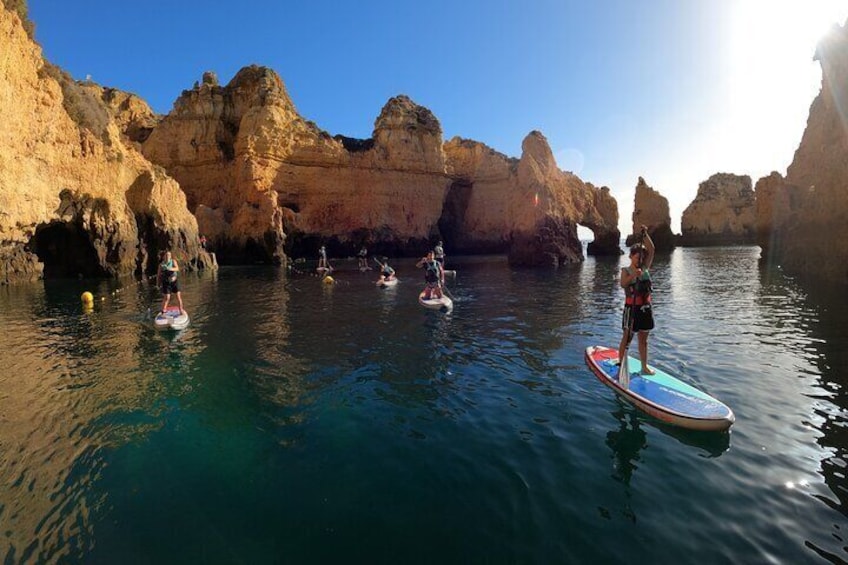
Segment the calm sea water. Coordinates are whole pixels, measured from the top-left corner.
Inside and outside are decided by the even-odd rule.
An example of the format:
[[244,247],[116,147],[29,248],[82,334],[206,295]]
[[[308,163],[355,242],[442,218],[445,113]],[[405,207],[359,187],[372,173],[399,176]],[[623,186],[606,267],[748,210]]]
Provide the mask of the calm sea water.
[[[652,362],[725,401],[738,415],[731,434],[686,432],[660,424],[618,399],[583,365],[583,349],[592,344],[618,344],[622,294],[615,279],[620,261],[595,259],[553,272],[511,270],[502,258],[456,260],[457,278],[449,283],[457,307],[448,315],[425,311],[415,303],[422,275],[406,262],[396,264],[402,283],[393,290],[376,289],[373,272],[338,272],[336,286],[269,268],[223,268],[218,274],[186,275],[182,284],[193,324],[180,334],[154,331],[148,310],[159,302],[156,289],[144,283],[69,281],[0,289],[0,554],[6,562],[193,563],[361,562],[366,563],[640,563],[821,562],[848,560],[846,497],[848,313],[844,296],[810,295],[778,269],[759,264],[759,248],[679,249],[655,264],[657,329],[650,340]],[[83,289],[99,296],[94,312],[83,313],[78,300]]]

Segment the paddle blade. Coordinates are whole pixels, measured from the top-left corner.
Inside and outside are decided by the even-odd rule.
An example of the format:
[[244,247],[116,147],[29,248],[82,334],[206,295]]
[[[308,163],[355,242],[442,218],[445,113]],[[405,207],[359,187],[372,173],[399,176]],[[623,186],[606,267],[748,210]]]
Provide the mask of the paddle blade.
[[626,353],[622,359],[619,359],[619,367],[618,380],[620,385],[625,388],[629,387],[630,376],[628,359]]

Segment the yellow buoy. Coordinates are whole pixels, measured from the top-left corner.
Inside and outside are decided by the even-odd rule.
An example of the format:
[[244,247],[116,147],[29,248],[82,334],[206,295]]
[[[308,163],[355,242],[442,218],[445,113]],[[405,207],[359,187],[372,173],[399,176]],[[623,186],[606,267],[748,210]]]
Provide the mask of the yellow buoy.
[[333,278],[334,277],[327,275],[329,276],[324,277],[323,282],[325,284],[332,284],[335,282]]
[[81,298],[83,304],[89,304],[87,305],[93,304],[94,298],[91,292],[86,291],[82,293]]

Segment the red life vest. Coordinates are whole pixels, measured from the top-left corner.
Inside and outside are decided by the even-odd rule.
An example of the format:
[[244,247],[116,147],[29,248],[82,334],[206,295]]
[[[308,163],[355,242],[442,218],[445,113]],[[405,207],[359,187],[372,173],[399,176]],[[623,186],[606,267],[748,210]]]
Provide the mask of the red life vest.
[[[649,272],[644,269],[642,277],[634,281],[625,288],[625,305],[630,305],[641,306],[647,304],[651,304],[652,300],[652,285]],[[630,272],[629,266],[626,271]]]

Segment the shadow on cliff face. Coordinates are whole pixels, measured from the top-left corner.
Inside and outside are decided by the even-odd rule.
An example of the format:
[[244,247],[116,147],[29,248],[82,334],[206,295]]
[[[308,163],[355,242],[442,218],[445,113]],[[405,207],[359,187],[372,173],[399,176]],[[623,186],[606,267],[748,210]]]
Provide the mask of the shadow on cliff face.
[[498,240],[476,238],[466,224],[466,215],[474,189],[474,183],[466,179],[457,179],[448,188],[443,205],[441,215],[438,221],[438,234],[434,235],[434,238],[443,240],[453,254],[490,254],[505,253],[507,246],[507,242]]
[[87,277],[103,277],[108,275],[101,265],[97,252],[88,234],[78,224],[63,222],[55,222],[39,226],[29,245],[31,251],[35,253],[44,266],[44,278]]
[[211,249],[215,254],[219,264],[228,265],[285,265],[286,255],[278,256],[272,251],[279,247],[274,234],[265,232],[263,240],[251,238],[243,240],[234,240],[227,238],[220,238],[216,239]]

